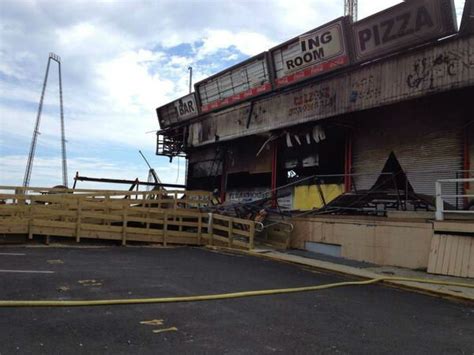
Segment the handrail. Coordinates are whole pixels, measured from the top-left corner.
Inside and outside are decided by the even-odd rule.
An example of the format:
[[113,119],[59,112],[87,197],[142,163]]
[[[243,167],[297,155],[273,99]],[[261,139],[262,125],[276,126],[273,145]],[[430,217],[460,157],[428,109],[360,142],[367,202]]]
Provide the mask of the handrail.
[[77,195],[87,195],[85,194],[102,196],[107,195],[136,195],[165,194],[172,195],[177,194],[181,195],[183,194],[187,194],[195,196],[198,195],[212,196],[212,192],[203,191],[199,190],[167,190],[135,191],[111,189],[74,189],[58,187],[59,188],[41,187],[27,187],[13,186],[7,185],[9,186],[0,186],[0,191],[5,190],[22,191],[24,195],[26,191],[34,192],[39,193],[52,192],[60,194],[63,193],[67,193]]
[[294,225],[292,223],[281,221],[275,221],[265,225],[264,223],[260,222],[255,222],[255,230],[258,232],[263,232],[264,229],[275,225],[283,225],[291,227],[289,229],[290,234],[294,229]]
[[473,214],[474,216],[474,211],[466,210],[447,210],[449,211],[444,210],[444,204],[445,198],[455,197],[472,198],[474,197],[474,195],[470,194],[458,194],[454,195],[450,194],[442,194],[442,183],[459,183],[474,182],[474,178],[460,178],[458,179],[441,179],[437,180],[435,184],[436,192],[436,210],[435,217],[437,221],[444,221],[444,212],[463,214]]

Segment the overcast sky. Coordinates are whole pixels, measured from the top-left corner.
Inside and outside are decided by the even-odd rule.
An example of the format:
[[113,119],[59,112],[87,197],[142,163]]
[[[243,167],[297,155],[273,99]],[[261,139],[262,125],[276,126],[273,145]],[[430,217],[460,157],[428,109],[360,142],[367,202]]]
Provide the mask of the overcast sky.
[[[214,0],[210,1],[174,0],[140,1],[136,0],[106,1],[66,0],[47,1],[19,0],[0,0],[0,185],[21,185],[23,178],[49,51],[61,55],[66,128],[69,181],[70,186],[76,170],[87,176],[133,179],[137,177],[146,181],[148,169],[137,151],[142,150],[163,181],[173,183],[184,180],[184,162],[169,164],[167,159],[155,156],[155,133],[146,133],[158,129],[155,108],[188,93],[188,66],[194,66],[194,82],[199,80],[295,36],[343,15],[343,0],[267,0]],[[57,66],[52,66],[49,78],[33,170],[30,186],[53,186],[61,183],[59,103]],[[359,19],[399,2],[395,0],[359,0]],[[463,0],[456,0],[457,14],[462,12]],[[89,183],[79,183],[78,187],[89,188],[97,185]]]

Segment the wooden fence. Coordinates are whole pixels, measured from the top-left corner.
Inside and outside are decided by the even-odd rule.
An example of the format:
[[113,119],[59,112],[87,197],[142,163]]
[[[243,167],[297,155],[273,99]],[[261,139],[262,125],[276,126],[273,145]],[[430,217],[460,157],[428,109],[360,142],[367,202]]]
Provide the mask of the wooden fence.
[[474,237],[467,235],[437,234],[434,233],[432,239],[427,271],[430,273],[462,277],[467,277],[474,278]]
[[200,211],[200,207],[205,207],[210,203],[212,196],[209,192],[195,191],[152,191],[138,192],[110,190],[78,190],[31,188],[23,188],[7,186],[0,186],[0,234],[27,234],[31,240],[35,235],[70,237],[79,242],[83,238],[121,241],[124,246],[128,241],[133,241],[168,244],[187,244],[191,245],[216,244],[242,248],[253,248],[254,244],[255,225],[254,221],[208,213]]

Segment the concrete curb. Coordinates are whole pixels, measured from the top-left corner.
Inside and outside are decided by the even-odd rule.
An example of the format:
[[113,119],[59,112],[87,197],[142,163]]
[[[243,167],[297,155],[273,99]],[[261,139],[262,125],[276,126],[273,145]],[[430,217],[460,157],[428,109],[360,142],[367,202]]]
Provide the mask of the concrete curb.
[[[365,279],[379,278],[383,275],[370,271],[344,265],[337,264],[329,262],[306,258],[304,257],[282,253],[272,250],[255,250],[251,251],[231,249],[226,247],[206,246],[208,248],[216,250],[222,250],[245,254],[251,256],[261,257],[276,261],[285,262],[302,265],[350,276]],[[433,296],[470,302],[474,302],[474,297],[464,293],[465,288],[450,286],[445,286],[425,284],[421,284],[416,282],[402,281],[393,281],[387,280],[382,283],[390,286],[409,290]]]

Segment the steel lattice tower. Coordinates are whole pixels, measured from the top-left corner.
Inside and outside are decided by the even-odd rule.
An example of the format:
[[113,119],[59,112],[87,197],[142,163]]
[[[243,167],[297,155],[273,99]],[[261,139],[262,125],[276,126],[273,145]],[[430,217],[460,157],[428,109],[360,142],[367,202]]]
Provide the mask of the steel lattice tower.
[[47,83],[51,60],[55,61],[58,65],[59,83],[60,113],[61,135],[62,165],[62,173],[63,185],[67,187],[68,186],[67,169],[66,146],[64,118],[63,101],[62,84],[61,65],[61,60],[59,56],[53,53],[49,53],[47,65],[41,95],[37,113],[36,121],[31,144],[23,182],[23,186],[25,187],[29,186],[32,170],[34,157],[36,148],[37,138],[39,134],[39,129],[43,104]]

